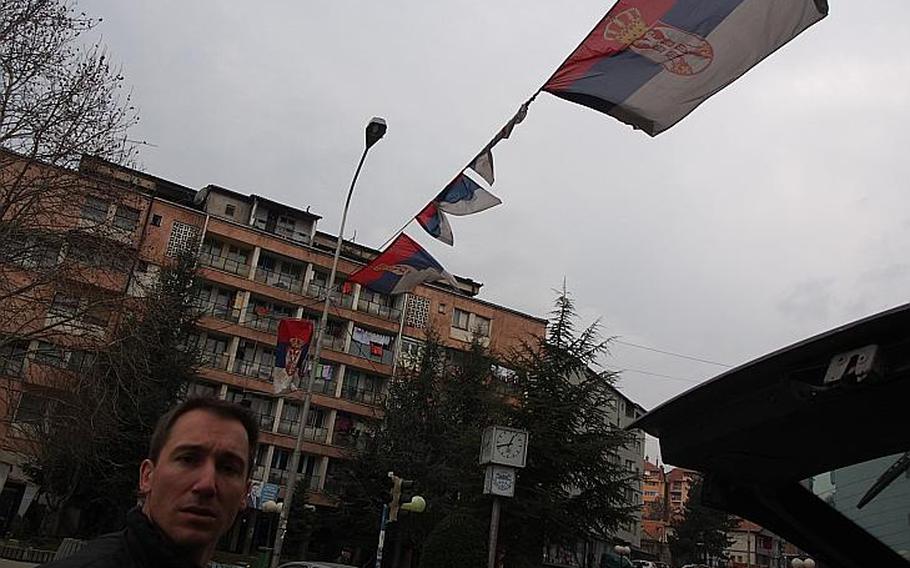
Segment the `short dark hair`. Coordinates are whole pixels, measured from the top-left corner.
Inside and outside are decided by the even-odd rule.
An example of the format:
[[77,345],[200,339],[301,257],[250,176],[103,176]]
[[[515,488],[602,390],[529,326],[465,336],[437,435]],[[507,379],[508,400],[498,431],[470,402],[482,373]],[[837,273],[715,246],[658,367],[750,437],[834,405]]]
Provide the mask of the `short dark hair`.
[[159,418],[150,440],[148,459],[156,463],[164,446],[167,442],[174,425],[180,417],[189,412],[196,410],[206,411],[228,420],[235,420],[241,423],[246,432],[249,446],[247,469],[247,475],[252,473],[253,461],[259,436],[259,427],[258,422],[248,407],[223,400],[209,397],[192,397],[175,406]]

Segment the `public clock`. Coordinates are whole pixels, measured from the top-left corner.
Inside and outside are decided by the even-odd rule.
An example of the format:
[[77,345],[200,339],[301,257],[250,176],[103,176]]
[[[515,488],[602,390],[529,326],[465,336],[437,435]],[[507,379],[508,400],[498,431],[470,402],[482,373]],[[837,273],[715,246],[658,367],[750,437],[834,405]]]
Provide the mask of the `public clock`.
[[481,454],[481,464],[489,463],[520,468],[525,467],[528,444],[528,432],[524,430],[495,426],[487,429],[484,433]]

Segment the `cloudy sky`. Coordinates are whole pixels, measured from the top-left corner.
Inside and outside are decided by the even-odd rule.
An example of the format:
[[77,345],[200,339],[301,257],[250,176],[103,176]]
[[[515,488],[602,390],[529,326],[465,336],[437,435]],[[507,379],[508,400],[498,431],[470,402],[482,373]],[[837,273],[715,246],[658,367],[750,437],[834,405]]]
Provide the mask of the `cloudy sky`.
[[[476,216],[452,220],[457,245],[452,249],[427,237],[415,224],[408,230],[453,272],[484,282],[482,298],[544,316],[564,278],[586,322],[601,318],[605,334],[619,338],[603,364],[623,372],[620,387],[648,409],[720,372],[724,368],[633,347],[629,343],[734,366],[814,333],[908,301],[910,214],[906,196],[910,159],[910,65],[902,22],[910,20],[907,0],[833,1],[830,15],[654,140],[592,110],[541,94],[511,139],[496,146],[497,192],[505,204]],[[143,118],[133,137],[149,141],[140,158],[147,172],[197,188],[212,183],[273,198],[323,215],[322,230],[337,232],[343,197],[362,147],[363,127],[374,114],[388,119],[389,134],[370,154],[356,193],[345,236],[378,247],[450,180],[554,70],[610,7],[611,1],[533,2],[526,0],[376,1],[329,0],[249,2],[80,0],[79,7],[105,20],[96,31],[123,69]]]

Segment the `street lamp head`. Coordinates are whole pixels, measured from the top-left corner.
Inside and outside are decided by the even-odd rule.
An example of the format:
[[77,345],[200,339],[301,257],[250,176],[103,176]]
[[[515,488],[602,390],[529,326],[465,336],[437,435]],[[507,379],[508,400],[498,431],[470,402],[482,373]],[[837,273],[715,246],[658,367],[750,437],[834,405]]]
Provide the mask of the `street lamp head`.
[[383,137],[387,130],[387,125],[385,119],[378,117],[373,117],[368,124],[366,128],[366,149],[370,148]]

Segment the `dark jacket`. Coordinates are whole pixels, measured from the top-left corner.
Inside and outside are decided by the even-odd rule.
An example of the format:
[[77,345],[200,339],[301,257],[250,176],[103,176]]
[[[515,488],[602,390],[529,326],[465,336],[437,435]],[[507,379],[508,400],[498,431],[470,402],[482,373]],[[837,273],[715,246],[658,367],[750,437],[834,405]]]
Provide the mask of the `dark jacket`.
[[126,526],[123,530],[103,536],[89,543],[81,550],[73,556],[45,564],[41,568],[199,568],[186,558],[179,555],[177,548],[139,509],[134,509],[127,514]]

